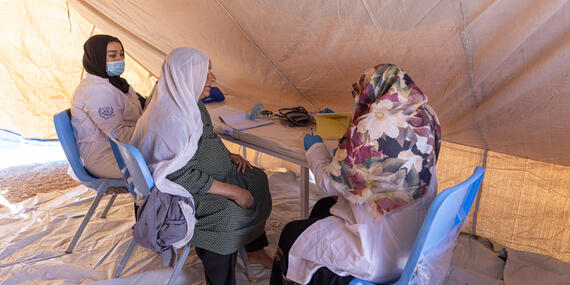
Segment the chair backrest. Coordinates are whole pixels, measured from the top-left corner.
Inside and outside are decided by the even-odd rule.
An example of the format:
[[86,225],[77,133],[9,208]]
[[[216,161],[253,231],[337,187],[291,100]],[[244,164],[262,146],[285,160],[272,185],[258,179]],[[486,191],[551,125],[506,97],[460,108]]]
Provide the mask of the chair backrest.
[[[419,260],[424,256],[444,239],[465,220],[481,185],[485,169],[477,166],[472,176],[462,183],[453,187],[447,189],[438,194],[431,205],[416,239],[413,249],[400,278],[397,283],[400,284],[409,284]],[[458,230],[454,239],[457,239],[459,232]]]
[[63,149],[67,159],[76,177],[84,184],[88,184],[98,179],[90,174],[85,167],[80,157],[76,140],[70,118],[71,118],[70,109],[68,109],[54,115],[54,124],[59,141]]
[[131,145],[120,142],[113,132],[109,137],[109,141],[116,160],[120,170],[127,182],[129,191],[138,198],[144,199],[154,187],[154,181],[145,161],[138,149]]

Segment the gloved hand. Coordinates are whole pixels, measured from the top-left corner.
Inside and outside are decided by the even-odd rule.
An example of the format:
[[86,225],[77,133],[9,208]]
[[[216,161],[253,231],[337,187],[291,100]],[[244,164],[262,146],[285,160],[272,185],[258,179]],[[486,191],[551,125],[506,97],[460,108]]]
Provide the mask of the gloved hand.
[[320,113],[334,113],[334,111],[327,107],[328,108],[326,108],[322,110],[318,112]]
[[316,135],[306,134],[304,138],[304,146],[305,150],[307,150],[314,144],[319,142],[323,142],[322,138],[318,135]]

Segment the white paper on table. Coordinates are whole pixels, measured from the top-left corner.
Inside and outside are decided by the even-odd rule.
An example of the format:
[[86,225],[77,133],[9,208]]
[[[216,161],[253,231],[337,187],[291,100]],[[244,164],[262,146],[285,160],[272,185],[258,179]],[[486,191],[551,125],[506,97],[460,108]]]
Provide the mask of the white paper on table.
[[225,106],[222,107],[213,109],[208,111],[212,117],[218,119],[234,129],[239,130],[244,130],[270,124],[273,121],[260,119],[248,120],[246,112]]

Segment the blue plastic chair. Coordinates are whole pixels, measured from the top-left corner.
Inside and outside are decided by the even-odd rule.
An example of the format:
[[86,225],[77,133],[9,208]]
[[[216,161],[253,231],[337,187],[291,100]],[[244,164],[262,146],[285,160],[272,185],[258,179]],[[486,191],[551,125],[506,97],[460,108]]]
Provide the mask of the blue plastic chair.
[[92,176],[85,167],[80,157],[76,140],[71,123],[71,116],[69,108],[53,116],[56,132],[69,164],[76,176],[84,186],[98,192],[82,222],[65,252],[71,254],[85,228],[91,218],[101,199],[107,192],[111,186],[115,192],[111,193],[112,195],[100,217],[105,218],[117,195],[118,188],[126,189],[126,184],[123,178],[112,179],[108,178],[100,178]]
[[[152,176],[144,159],[137,148],[131,145],[120,142],[112,132],[109,139],[114,155],[120,170],[127,182],[129,191],[135,195],[135,202],[139,206],[154,188],[154,181]],[[192,246],[188,243],[184,248],[182,255],[179,258],[167,284],[174,284],[178,274],[183,266]],[[113,278],[118,278],[136,246],[136,242],[133,238],[121,262],[113,275]],[[242,246],[239,251],[240,256],[245,266],[247,279],[251,280],[252,274],[246,254],[245,250]]]
[[[385,284],[409,284],[414,276],[418,262],[447,237],[454,230],[459,228],[452,240],[456,240],[460,232],[461,226],[468,214],[480,187],[484,175],[485,169],[477,166],[472,176],[460,184],[445,190],[438,194],[431,205],[417,237],[411,254],[399,279],[392,283],[382,283]],[[371,285],[376,283],[373,283],[355,278],[348,284],[355,285]]]

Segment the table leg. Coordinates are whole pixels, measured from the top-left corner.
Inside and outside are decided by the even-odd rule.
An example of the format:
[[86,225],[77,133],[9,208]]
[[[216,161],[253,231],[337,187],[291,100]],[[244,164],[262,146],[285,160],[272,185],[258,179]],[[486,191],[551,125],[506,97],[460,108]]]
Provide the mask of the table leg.
[[308,218],[309,200],[309,169],[306,167],[300,166],[300,215],[301,219],[305,219]]
[[247,148],[245,146],[241,146],[240,144],[241,155],[243,158],[247,160]]

